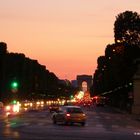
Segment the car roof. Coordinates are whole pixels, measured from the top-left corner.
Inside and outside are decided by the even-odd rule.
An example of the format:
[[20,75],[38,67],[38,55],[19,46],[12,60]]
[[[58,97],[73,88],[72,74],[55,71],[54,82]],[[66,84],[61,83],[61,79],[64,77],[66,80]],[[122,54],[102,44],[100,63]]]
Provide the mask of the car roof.
[[82,108],[79,106],[63,106],[66,108]]

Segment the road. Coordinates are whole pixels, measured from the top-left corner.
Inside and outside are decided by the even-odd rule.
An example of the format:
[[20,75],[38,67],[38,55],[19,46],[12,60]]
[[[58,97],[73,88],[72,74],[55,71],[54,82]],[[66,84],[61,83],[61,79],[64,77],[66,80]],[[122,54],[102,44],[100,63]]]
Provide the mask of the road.
[[47,110],[36,112],[29,112],[25,113],[20,116],[8,118],[0,118],[0,140],[54,140],[124,140],[122,139],[131,140],[139,140],[140,138],[140,121],[135,120],[135,118],[130,115],[120,113],[108,107],[95,107],[91,109],[84,109],[88,117],[87,122],[85,126],[82,126],[78,124],[72,125],[66,125],[60,124],[54,125],[51,120],[51,115]]

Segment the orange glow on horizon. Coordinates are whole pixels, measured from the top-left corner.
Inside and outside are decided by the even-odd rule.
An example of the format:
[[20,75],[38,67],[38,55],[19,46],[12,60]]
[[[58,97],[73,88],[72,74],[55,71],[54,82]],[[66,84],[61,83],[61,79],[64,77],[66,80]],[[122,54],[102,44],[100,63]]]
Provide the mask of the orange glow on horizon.
[[113,32],[115,18],[118,14],[127,10],[131,10],[140,13],[140,1],[134,0],[129,0],[129,2],[124,1],[120,0],[116,1],[108,0],[109,1],[95,0],[68,0],[70,1],[62,0],[47,0],[43,1],[35,0],[24,1],[14,0],[11,2],[10,0],[6,0],[1,2],[0,7],[1,11],[0,14],[1,18],[0,27],[1,34],[0,35],[0,41],[6,42],[8,47],[7,50],[10,52],[24,53],[28,57],[32,59],[36,59],[40,64],[45,65],[48,70],[55,73],[58,78],[63,79],[67,79],[71,80],[76,79],[76,76],[82,74],[93,75],[97,65],[97,58],[102,55],[104,55],[106,45],[114,43],[114,30]]

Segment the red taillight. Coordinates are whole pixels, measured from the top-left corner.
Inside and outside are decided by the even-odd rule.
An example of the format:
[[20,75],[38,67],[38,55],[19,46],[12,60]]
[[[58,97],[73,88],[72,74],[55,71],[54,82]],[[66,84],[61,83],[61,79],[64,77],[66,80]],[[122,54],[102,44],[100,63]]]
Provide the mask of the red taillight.
[[65,115],[68,117],[70,117],[70,114],[68,113]]

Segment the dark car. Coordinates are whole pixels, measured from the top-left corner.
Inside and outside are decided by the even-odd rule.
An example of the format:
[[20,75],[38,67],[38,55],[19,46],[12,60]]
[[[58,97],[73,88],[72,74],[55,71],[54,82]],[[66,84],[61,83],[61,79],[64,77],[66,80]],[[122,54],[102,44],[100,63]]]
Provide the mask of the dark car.
[[50,113],[51,112],[55,112],[59,110],[59,105],[50,105],[49,108]]
[[52,119],[54,124],[58,123],[56,122],[61,122],[66,124],[70,123],[71,124],[75,123],[79,123],[83,126],[85,125],[86,121],[86,116],[84,112],[83,111],[80,106],[64,106],[62,107],[56,112],[52,114]]

